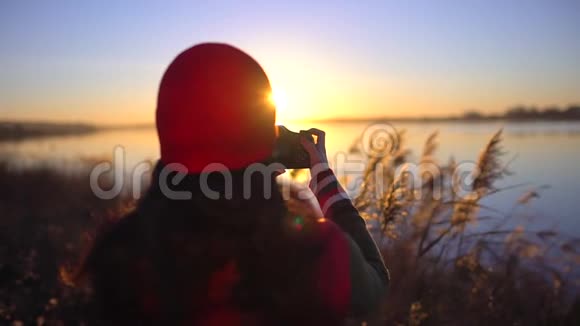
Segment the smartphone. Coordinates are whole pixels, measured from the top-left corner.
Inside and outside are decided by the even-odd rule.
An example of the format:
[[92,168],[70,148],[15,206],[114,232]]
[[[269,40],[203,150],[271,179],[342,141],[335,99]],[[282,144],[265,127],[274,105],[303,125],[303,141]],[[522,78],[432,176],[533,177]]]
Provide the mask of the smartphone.
[[278,137],[276,141],[272,156],[272,162],[280,163],[289,169],[293,169],[310,168],[310,158],[308,153],[301,144],[301,137],[305,137],[307,141],[314,143],[314,139],[311,134],[304,132],[296,133],[298,132],[293,132],[280,124],[278,127]]

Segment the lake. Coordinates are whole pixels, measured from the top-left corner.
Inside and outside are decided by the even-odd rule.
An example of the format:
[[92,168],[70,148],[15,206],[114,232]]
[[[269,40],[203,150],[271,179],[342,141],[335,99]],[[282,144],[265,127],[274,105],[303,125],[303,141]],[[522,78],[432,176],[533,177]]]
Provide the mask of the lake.
[[[423,149],[423,143],[434,130],[439,132],[436,158],[445,164],[452,155],[459,162],[475,162],[481,150],[496,131],[503,127],[504,133],[503,149],[507,152],[503,157],[503,162],[511,161],[508,169],[514,173],[497,184],[501,187],[523,184],[523,186],[501,192],[486,199],[485,204],[504,212],[510,212],[523,193],[533,189],[538,189],[540,197],[518,208],[516,212],[522,223],[531,221],[534,228],[554,227],[567,234],[580,236],[580,220],[577,215],[580,209],[580,122],[528,122],[524,123],[488,122],[473,123],[461,122],[399,122],[387,127],[405,131],[404,145],[412,150],[412,160],[417,160]],[[125,169],[129,171],[140,162],[158,158],[159,148],[155,128],[107,131],[79,136],[50,137],[0,143],[0,156],[21,168],[26,168],[40,164],[53,165],[60,169],[74,169],[82,163],[111,159],[115,146],[123,146],[125,158]],[[332,162],[337,156],[356,161],[357,156],[347,153],[353,142],[369,127],[369,123],[355,122],[315,123],[287,123],[289,129],[296,130],[314,127],[325,130],[327,134],[327,151]]]

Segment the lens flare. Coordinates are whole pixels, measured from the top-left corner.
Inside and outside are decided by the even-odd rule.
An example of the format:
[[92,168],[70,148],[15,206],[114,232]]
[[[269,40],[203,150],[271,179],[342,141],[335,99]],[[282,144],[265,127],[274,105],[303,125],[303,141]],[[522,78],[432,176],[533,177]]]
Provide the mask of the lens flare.
[[272,91],[269,95],[269,101],[276,107],[276,111],[277,123],[280,123],[280,118],[285,116],[288,106],[288,101],[286,95],[283,91],[277,89]]

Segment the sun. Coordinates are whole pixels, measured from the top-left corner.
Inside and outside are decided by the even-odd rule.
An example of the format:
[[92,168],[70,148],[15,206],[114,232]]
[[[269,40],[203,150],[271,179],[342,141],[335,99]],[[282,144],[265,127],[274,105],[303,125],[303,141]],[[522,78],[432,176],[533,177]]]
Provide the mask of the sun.
[[269,100],[276,108],[276,112],[277,122],[280,122],[280,117],[283,117],[288,107],[288,100],[286,96],[285,92],[282,91],[278,89],[276,89],[271,92],[269,96]]

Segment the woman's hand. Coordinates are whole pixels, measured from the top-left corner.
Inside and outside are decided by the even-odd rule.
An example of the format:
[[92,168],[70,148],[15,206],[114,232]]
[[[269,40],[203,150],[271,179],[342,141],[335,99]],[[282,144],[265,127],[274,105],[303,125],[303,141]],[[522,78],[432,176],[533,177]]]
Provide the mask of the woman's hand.
[[325,132],[318,129],[313,128],[305,131],[301,131],[301,133],[309,133],[316,136],[316,142],[315,144],[311,142],[304,137],[301,137],[301,143],[302,145],[309,155],[310,159],[310,165],[311,175],[315,175],[329,168],[327,156],[325,146]]

